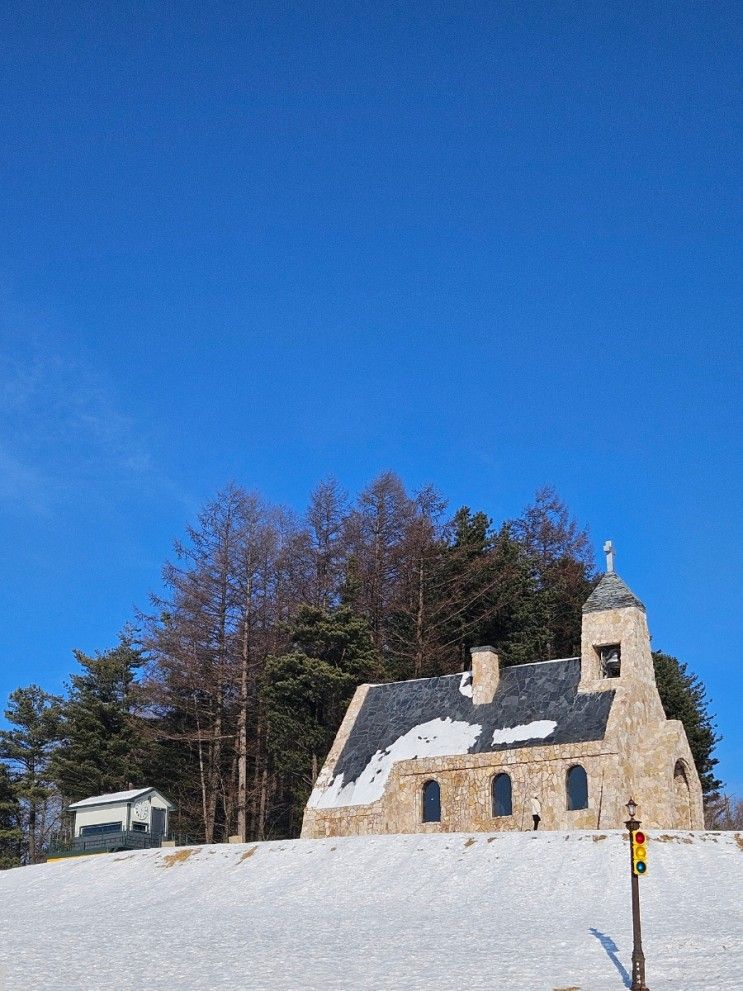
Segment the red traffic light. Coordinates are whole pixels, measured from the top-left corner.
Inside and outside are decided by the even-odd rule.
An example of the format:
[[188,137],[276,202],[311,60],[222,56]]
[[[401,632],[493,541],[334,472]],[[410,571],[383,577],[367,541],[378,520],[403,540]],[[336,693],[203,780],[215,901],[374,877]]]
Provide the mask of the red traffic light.
[[646,839],[645,834],[641,831],[636,831],[634,834],[634,839],[636,843],[640,844],[644,844]]

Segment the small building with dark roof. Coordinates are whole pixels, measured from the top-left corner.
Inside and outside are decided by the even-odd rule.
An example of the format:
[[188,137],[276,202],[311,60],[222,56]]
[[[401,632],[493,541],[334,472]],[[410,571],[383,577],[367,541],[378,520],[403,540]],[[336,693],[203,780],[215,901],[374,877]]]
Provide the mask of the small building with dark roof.
[[489,645],[472,649],[472,670],[452,675],[387,684],[359,686],[306,807],[302,835],[306,837],[408,832],[496,830],[549,829],[621,828],[627,815],[624,805],[633,796],[646,827],[703,829],[701,786],[682,723],[666,719],[656,687],[645,606],[614,571],[611,557],[608,568],[583,607],[581,656],[501,668],[497,652]]

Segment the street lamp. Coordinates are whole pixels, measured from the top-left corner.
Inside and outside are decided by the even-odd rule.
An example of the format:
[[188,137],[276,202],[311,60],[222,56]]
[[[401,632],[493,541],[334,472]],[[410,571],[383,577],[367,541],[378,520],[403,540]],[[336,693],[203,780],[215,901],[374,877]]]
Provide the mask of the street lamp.
[[632,976],[631,991],[648,991],[645,981],[645,959],[642,947],[640,909],[638,877],[634,870],[633,847],[633,835],[641,824],[635,817],[637,810],[637,804],[631,797],[625,806],[630,817],[625,824],[629,832],[630,859],[633,929]]

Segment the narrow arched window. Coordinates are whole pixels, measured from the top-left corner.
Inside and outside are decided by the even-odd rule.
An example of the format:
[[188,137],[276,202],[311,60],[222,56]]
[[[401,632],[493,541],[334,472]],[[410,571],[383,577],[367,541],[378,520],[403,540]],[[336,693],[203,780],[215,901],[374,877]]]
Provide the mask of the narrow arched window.
[[676,763],[674,769],[674,799],[675,829],[692,829],[691,795],[685,762],[679,758]]
[[440,785],[434,780],[428,780],[423,787],[423,811],[422,818],[423,822],[440,822],[441,816]]
[[574,765],[567,771],[566,780],[567,806],[567,810],[578,810],[588,808],[588,789],[587,776],[583,767],[579,765]]
[[492,817],[508,816],[512,815],[512,783],[509,775],[505,773],[500,773],[495,776],[492,781]]

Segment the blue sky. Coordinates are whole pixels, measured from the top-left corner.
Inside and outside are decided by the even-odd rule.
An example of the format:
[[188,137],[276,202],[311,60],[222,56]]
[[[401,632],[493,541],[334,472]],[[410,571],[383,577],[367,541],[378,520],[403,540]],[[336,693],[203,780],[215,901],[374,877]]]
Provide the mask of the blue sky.
[[540,484],[553,483],[599,545],[609,535],[618,547],[618,570],[648,606],[655,645],[681,657],[706,682],[722,734],[720,773],[732,789],[743,794],[740,649],[741,459],[741,68],[743,17],[739,4],[426,3],[82,4],[5,4],[0,11],[0,541],[0,696],[32,680],[58,691],[73,665],[71,648],[104,649],[159,582],[160,567],[200,505],[230,478],[298,510],[317,481],[332,471],[352,492],[389,467],[414,488],[431,481],[451,502],[488,511],[497,520],[518,514]]

